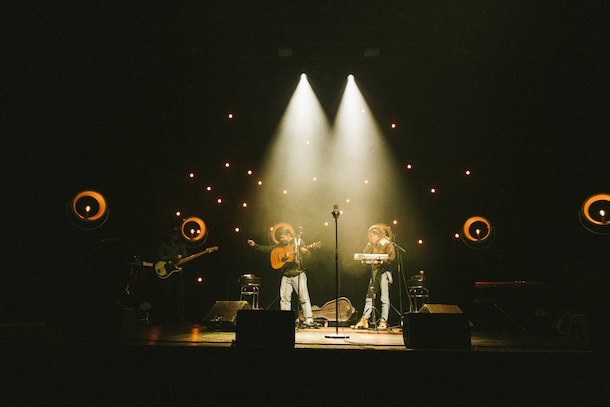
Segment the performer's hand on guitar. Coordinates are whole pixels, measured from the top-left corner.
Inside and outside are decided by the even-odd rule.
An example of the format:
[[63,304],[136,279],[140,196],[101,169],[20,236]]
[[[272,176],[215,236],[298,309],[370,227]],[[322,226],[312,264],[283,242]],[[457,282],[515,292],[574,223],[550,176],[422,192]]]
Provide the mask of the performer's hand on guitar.
[[251,246],[252,247],[256,246],[256,244],[254,240],[249,239],[248,241],[247,239],[247,244]]

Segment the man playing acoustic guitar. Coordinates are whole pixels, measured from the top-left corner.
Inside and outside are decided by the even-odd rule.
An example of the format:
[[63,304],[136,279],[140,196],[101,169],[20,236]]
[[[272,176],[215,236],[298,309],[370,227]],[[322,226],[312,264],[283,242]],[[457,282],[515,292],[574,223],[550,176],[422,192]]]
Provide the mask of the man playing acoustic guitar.
[[282,274],[279,292],[280,296],[280,310],[291,310],[291,301],[293,292],[296,292],[303,310],[303,314],[305,318],[304,328],[318,328],[314,322],[312,309],[308,289],[307,278],[303,264],[303,257],[307,257],[311,254],[308,249],[313,246],[305,246],[299,236],[295,237],[288,228],[279,228],[277,232],[279,236],[279,241],[277,245],[273,246],[260,246],[253,240],[248,240],[247,244],[262,252],[268,254],[273,268],[279,270]]

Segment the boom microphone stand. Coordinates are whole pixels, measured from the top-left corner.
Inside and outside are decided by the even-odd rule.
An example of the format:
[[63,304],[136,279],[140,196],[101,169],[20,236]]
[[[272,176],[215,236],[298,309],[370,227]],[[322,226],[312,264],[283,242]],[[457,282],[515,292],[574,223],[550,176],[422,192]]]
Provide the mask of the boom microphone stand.
[[[297,275],[297,286],[296,290],[297,298],[297,328],[303,328],[304,322],[305,321],[301,321],[300,314],[302,309],[301,304],[301,295],[300,291],[301,285],[301,278],[304,271],[303,271]],[[299,234],[295,237],[293,237],[294,248],[295,252],[295,262],[297,265],[297,270],[301,270],[301,256],[300,249],[302,232],[302,228],[300,226],[299,230]],[[305,320],[305,315],[303,315],[303,316]]]
[[[391,244],[399,251],[397,252],[398,258],[397,267],[399,283],[399,300],[400,314],[401,328],[404,328],[404,318],[402,290],[403,274],[404,276],[403,269],[402,271],[403,266],[401,252],[406,253],[406,250],[394,242],[392,240]],[[406,280],[405,282],[405,288],[406,286]]]
[[331,334],[325,335],[326,338],[330,338],[341,339],[349,338],[349,335],[339,334],[338,330],[339,324],[339,302],[338,304],[339,296],[339,285],[338,254],[338,219],[340,212],[338,209],[338,205],[334,205],[333,209],[332,214],[335,220],[335,271],[336,293],[335,306],[336,324],[336,329],[335,334]]

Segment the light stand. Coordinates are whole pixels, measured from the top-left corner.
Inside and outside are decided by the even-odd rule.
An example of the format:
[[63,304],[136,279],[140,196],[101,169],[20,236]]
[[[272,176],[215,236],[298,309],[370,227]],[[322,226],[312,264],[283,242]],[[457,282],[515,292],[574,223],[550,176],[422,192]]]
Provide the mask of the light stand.
[[339,273],[338,264],[339,260],[338,253],[338,219],[340,212],[338,209],[338,205],[334,205],[333,209],[332,214],[335,220],[335,276],[336,288],[335,311],[336,318],[335,321],[336,329],[335,334],[331,334],[325,335],[326,338],[341,339],[349,338],[349,335],[339,334],[338,330],[339,324],[339,306],[338,302],[339,298]]

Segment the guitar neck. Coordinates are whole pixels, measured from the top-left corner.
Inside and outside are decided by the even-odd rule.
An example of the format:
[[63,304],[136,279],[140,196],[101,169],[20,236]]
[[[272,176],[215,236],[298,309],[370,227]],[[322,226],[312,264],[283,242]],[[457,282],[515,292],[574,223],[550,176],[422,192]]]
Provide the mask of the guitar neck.
[[[291,255],[296,254],[296,248],[293,246],[289,246],[286,251],[285,253],[288,255]],[[317,242],[315,243],[301,247],[301,248],[308,249],[314,248],[319,246],[319,244],[321,243]]]
[[209,253],[218,249],[219,248],[215,246],[207,249],[203,251],[189,256],[179,260],[177,264],[178,265],[180,265],[203,255]]

